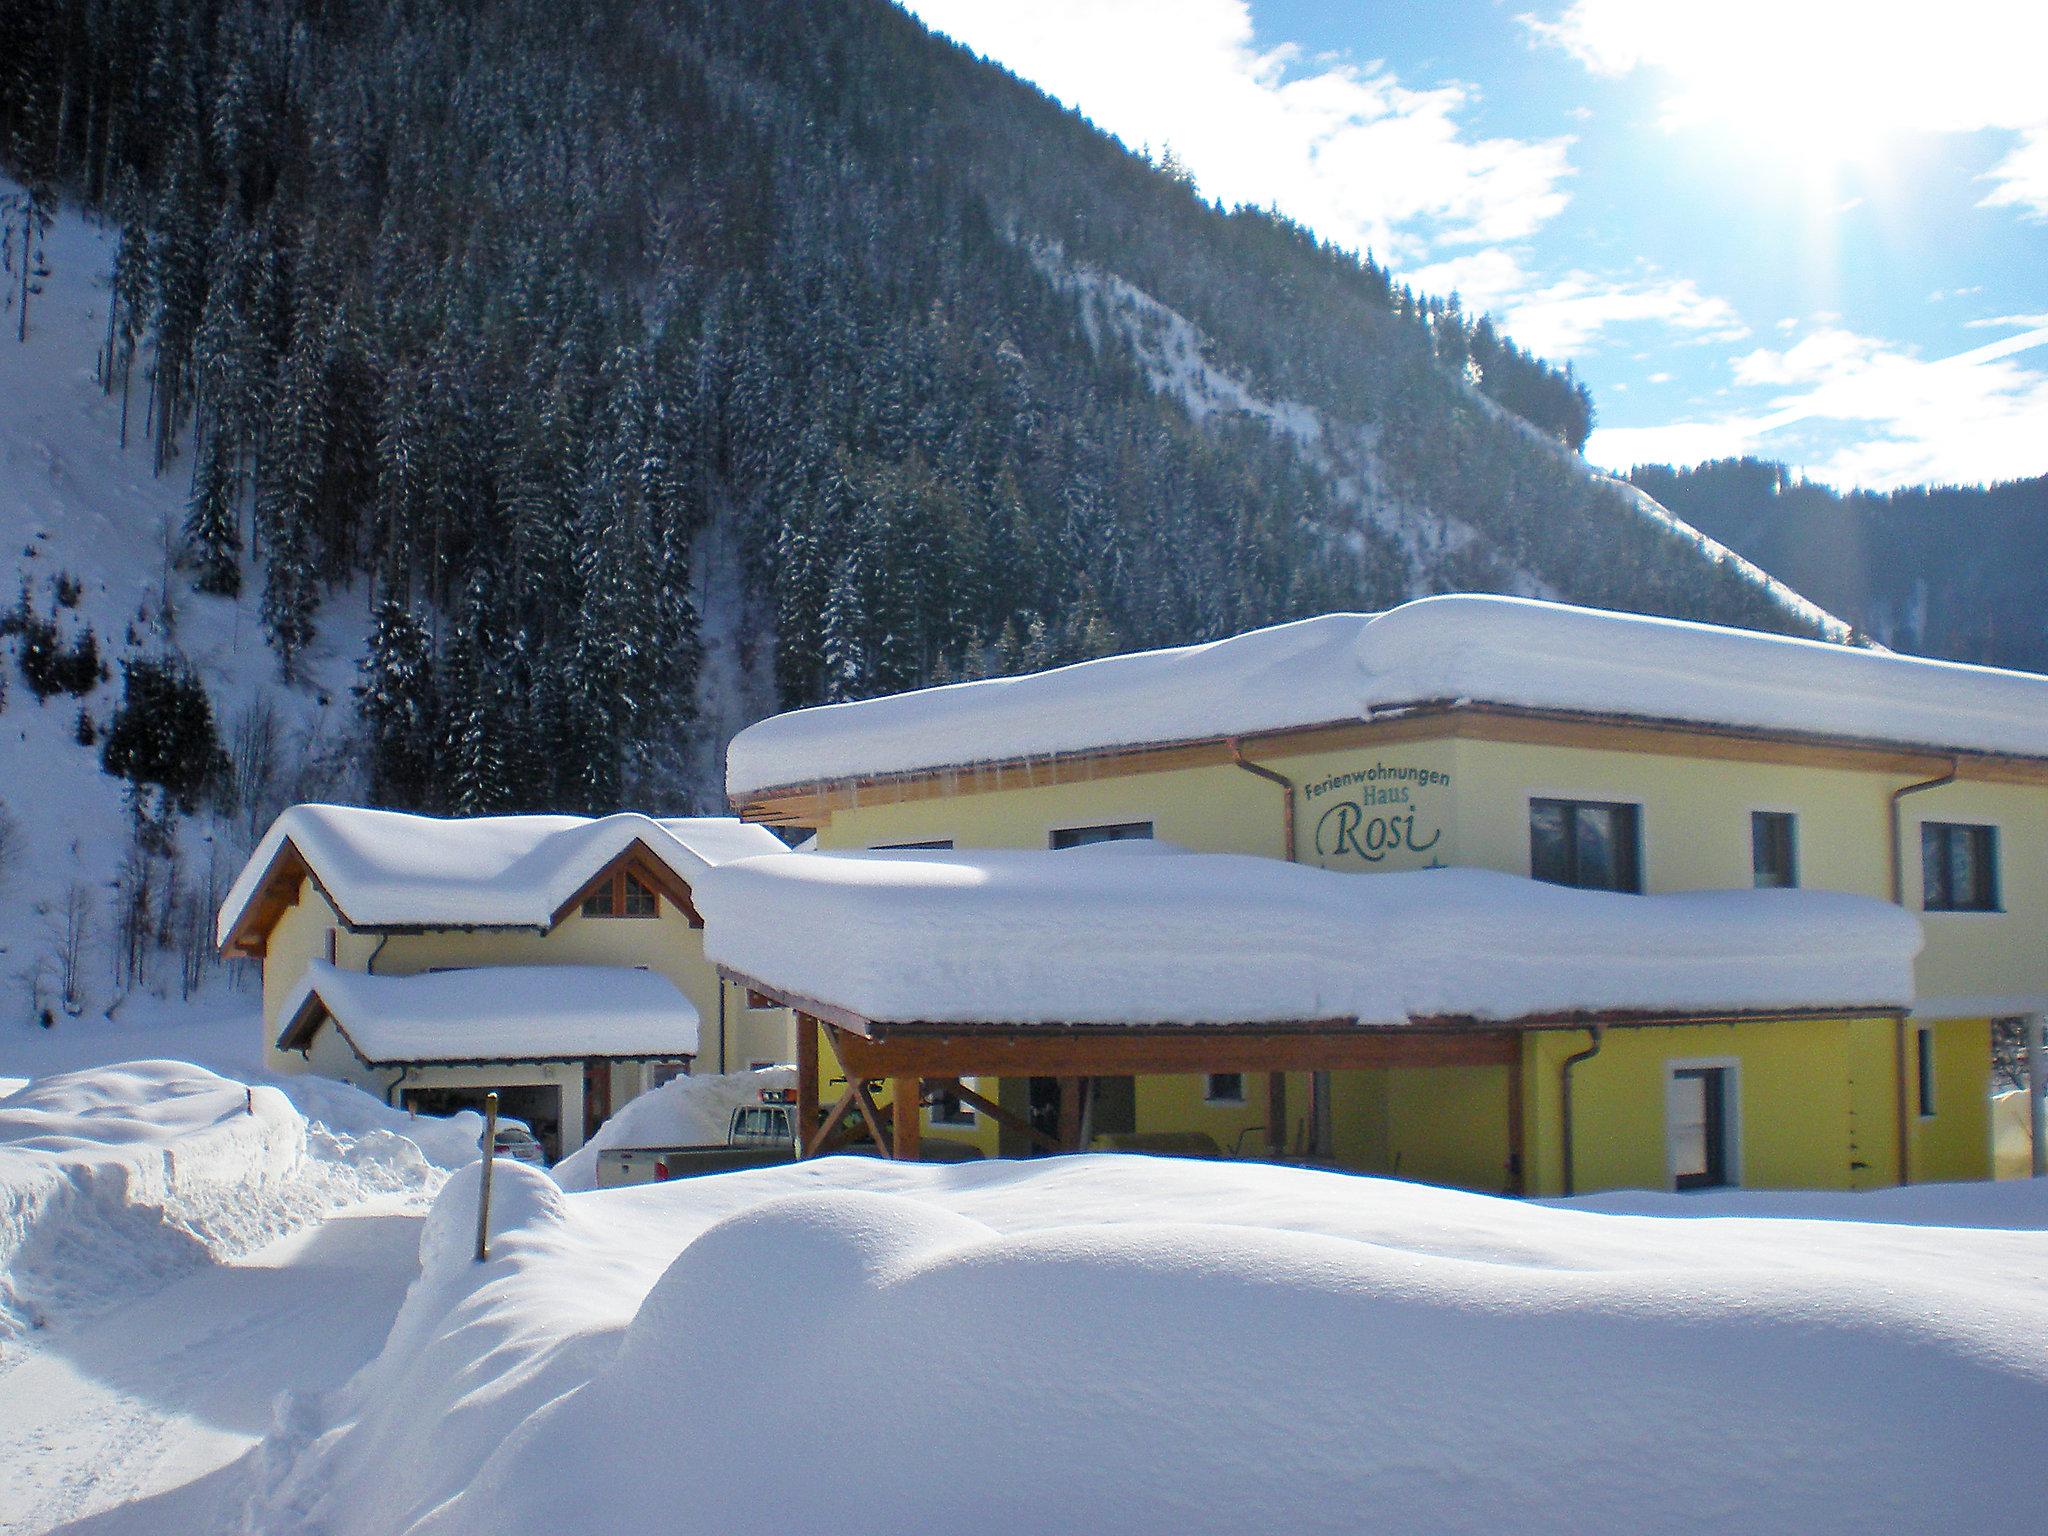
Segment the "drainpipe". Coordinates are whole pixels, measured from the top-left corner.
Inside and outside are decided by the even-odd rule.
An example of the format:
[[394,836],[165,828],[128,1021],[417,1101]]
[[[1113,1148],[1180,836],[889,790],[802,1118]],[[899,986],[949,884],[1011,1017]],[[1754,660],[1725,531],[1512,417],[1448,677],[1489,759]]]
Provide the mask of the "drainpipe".
[[1590,1029],[1590,1039],[1587,1047],[1567,1057],[1561,1065],[1561,1106],[1563,1162],[1562,1169],[1562,1192],[1567,1198],[1575,1194],[1574,1085],[1574,1068],[1598,1055],[1602,1049],[1604,1029],[1597,1025]]
[[1904,906],[1901,801],[1908,796],[1939,788],[1955,782],[1959,775],[1959,760],[1953,759],[1947,772],[1934,778],[1906,785],[1892,791],[1889,800],[1889,852],[1890,898],[1894,905]]
[[[1897,788],[1890,793],[1888,809],[1890,899],[1892,904],[1905,908],[1903,865],[1904,860],[1901,803],[1905,797],[1943,787],[1958,780],[1961,761],[1952,757],[1949,769],[1941,775]],[[1897,1143],[1897,1183],[1903,1187],[1910,1182],[1910,1129],[1907,1082],[1907,1016],[1904,1012],[1894,1015],[1895,1101],[1895,1132]]]
[[387,944],[391,935],[387,932],[381,936],[366,962],[365,974],[375,974],[375,965],[384,948]]
[[[1280,786],[1283,791],[1283,837],[1286,862],[1297,862],[1297,786],[1291,778],[1264,765],[1250,761],[1244,755],[1241,737],[1232,737],[1229,741],[1233,765],[1246,772]],[[1330,1140],[1331,1081],[1329,1071],[1315,1071],[1310,1074],[1308,1122],[1309,1155],[1328,1156]]]
[[386,1093],[387,1104],[394,1108],[400,1107],[398,1095],[399,1089],[413,1070],[413,1064],[406,1064],[401,1069],[398,1075],[387,1088]]
[[1241,738],[1234,737],[1229,740],[1233,764],[1238,768],[1280,786],[1284,790],[1283,811],[1283,830],[1286,861],[1293,862],[1297,861],[1296,840],[1296,806],[1297,786],[1290,778],[1266,766],[1247,760],[1244,755]]

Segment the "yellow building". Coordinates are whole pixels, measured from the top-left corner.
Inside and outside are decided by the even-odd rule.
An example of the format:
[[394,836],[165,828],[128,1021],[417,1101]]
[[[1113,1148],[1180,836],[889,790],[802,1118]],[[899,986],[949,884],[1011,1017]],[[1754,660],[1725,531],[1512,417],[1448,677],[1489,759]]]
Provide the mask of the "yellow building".
[[756,1007],[707,962],[691,888],[715,865],[784,848],[774,833],[727,818],[658,819],[627,813],[598,819],[540,816],[440,819],[353,807],[304,805],[286,810],[267,832],[223,902],[216,935],[224,952],[261,960],[266,1061],[276,1071],[321,1071],[425,1112],[476,1106],[491,1089],[558,1156],[574,1150],[621,1104],[678,1072],[743,1070],[790,1059],[793,1024],[783,1009]]
[[[1988,1175],[1991,1019],[2048,1010],[2048,679],[1769,636],[1508,599],[1446,596],[1375,615],[1331,615],[1211,644],[782,715],[741,733],[728,756],[728,793],[743,819],[816,828],[819,849],[1052,849],[1147,837],[1203,852],[1253,854],[1364,875],[1465,865],[1558,884],[1646,894],[1781,886],[1858,894],[1907,907],[1925,930],[1909,1007],[1858,1015],[1854,995],[1779,1018],[1541,1021],[1516,1028],[1513,1061],[1483,1066],[1395,1067],[1251,1084],[1240,1074],[1149,1076],[1099,1087],[1133,1137],[1265,1138],[1352,1166],[1480,1187],[1562,1192],[1604,1187],[1847,1187]],[[1002,1144],[986,1114],[972,1125],[950,1099],[933,1107],[944,1134]],[[1025,1111],[1052,1091],[1009,1080],[980,1096]]]

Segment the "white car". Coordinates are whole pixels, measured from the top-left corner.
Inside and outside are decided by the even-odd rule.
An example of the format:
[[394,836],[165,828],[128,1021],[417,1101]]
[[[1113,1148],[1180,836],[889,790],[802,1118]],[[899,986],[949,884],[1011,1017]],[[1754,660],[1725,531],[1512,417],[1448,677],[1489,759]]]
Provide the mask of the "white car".
[[516,1122],[499,1122],[495,1134],[494,1155],[523,1163],[538,1168],[546,1167],[546,1158],[542,1146],[527,1127]]

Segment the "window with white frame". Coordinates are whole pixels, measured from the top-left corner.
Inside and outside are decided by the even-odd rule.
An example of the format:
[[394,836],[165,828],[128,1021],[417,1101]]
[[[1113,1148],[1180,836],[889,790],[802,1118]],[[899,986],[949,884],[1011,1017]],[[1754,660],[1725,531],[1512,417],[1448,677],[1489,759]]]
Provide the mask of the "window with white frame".
[[1790,812],[1756,811],[1751,815],[1753,884],[1760,889],[1796,889],[1798,882],[1796,835],[1796,817]]

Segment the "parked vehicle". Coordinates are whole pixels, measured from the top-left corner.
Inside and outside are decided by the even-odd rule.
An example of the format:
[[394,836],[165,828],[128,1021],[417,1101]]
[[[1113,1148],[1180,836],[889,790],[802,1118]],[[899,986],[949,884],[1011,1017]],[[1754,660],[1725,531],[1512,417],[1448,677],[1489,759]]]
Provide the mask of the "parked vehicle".
[[546,1156],[541,1143],[526,1126],[517,1122],[501,1121],[496,1128],[493,1156],[506,1158],[540,1168],[546,1167]]
[[796,1152],[793,1095],[783,1090],[763,1090],[759,1103],[737,1106],[731,1113],[725,1141],[713,1144],[646,1147],[610,1147],[599,1151],[595,1180],[598,1188],[618,1187],[795,1161]]

